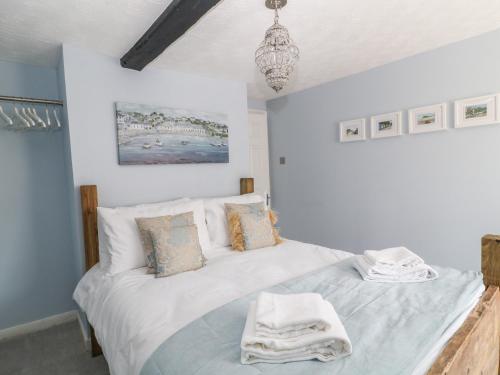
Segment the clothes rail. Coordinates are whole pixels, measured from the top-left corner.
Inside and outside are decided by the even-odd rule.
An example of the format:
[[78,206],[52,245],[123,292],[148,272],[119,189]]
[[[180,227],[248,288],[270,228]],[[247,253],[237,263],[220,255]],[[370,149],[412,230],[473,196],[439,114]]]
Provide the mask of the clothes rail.
[[53,105],[63,106],[64,104],[62,100],[40,99],[23,97],[7,96],[0,96],[0,101],[14,102],[29,103],[31,103]]

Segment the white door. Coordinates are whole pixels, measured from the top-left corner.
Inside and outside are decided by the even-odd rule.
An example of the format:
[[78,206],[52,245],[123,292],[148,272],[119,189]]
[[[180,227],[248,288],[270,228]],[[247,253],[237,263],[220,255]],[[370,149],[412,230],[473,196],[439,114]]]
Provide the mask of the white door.
[[250,152],[251,175],[254,179],[254,188],[255,192],[265,197],[268,205],[270,205],[270,186],[269,163],[268,129],[267,126],[267,111],[249,110],[249,120]]

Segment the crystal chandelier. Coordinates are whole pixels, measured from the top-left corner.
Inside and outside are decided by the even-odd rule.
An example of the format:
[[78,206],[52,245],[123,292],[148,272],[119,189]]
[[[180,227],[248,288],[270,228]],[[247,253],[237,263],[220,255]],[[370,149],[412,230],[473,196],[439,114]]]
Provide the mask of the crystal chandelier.
[[260,45],[255,54],[255,61],[260,71],[265,75],[268,85],[278,93],[287,83],[295,65],[299,58],[299,50],[290,37],[287,29],[279,23],[278,9],[286,6],[287,0],[266,0],[266,8],[274,9],[275,13],[274,24],[266,31],[264,40]]

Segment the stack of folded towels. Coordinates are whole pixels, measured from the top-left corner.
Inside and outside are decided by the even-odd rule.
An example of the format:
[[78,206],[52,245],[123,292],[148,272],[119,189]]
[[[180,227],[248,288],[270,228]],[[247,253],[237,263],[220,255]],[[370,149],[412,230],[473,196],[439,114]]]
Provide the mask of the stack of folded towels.
[[332,305],[318,294],[310,293],[282,295],[263,292],[258,295],[257,302],[251,302],[241,343],[241,363],[250,364],[259,362],[278,363],[316,359],[324,362],[334,360],[351,354],[352,350],[351,343],[343,326]]
[[421,282],[433,280],[438,277],[438,273],[431,267],[425,264],[423,260],[417,255],[404,247],[396,247],[377,251],[371,250],[366,250],[363,255],[357,256],[354,263],[354,266],[365,281],[386,282]]

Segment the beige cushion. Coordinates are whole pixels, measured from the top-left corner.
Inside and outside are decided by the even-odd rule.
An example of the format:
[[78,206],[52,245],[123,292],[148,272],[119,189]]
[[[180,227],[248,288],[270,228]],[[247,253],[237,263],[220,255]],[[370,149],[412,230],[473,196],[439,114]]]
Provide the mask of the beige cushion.
[[205,260],[199,242],[196,225],[180,226],[149,232],[152,240],[156,263],[156,277],[164,277],[174,275],[179,273],[198,269],[204,266]]
[[245,213],[239,214],[240,224],[245,250],[251,250],[275,245],[276,241],[274,236],[273,229],[268,213],[265,210],[264,212],[252,213]]
[[264,202],[256,202],[258,203],[238,204],[226,203],[225,206],[226,217],[228,225],[230,243],[233,249],[243,251],[244,249],[244,245],[241,241],[243,240],[237,236],[241,236],[241,229],[239,229],[239,214],[245,213],[258,212],[264,212],[266,209]]
[[167,229],[171,227],[187,226],[194,225],[194,217],[193,212],[188,212],[176,215],[168,215],[159,217],[145,218],[135,218],[140,234],[142,245],[146,260],[146,264],[150,271],[154,271],[155,267],[155,260],[152,241],[149,231],[156,232],[162,229]]
[[[275,212],[271,210],[267,210],[263,202],[259,203],[245,204],[226,204],[226,211],[232,248],[241,251],[254,249],[262,247],[271,246],[283,242],[279,235],[278,229],[274,227],[277,221],[277,216]],[[244,223],[241,221],[244,216]],[[270,231],[272,238],[269,235]]]

